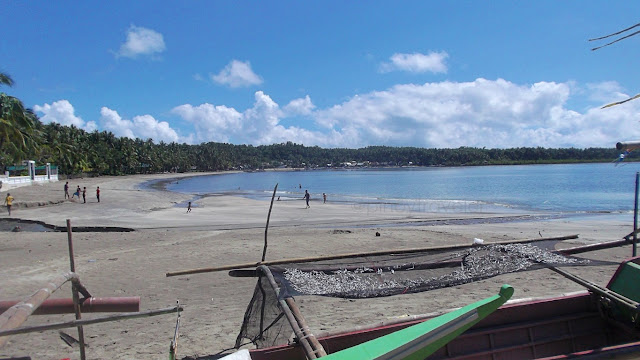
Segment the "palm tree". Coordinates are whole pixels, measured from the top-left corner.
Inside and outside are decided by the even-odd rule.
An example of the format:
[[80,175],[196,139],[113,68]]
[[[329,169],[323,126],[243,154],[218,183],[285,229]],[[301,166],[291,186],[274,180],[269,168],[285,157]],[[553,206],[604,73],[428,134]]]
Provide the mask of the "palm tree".
[[[19,99],[1,92],[0,93],[0,162],[5,164],[22,160],[29,155],[33,155],[37,150],[38,146],[36,125],[39,121],[33,111],[24,107],[23,103]],[[5,85],[9,86],[13,85],[13,81],[9,75],[0,72],[0,85]]]
[[11,77],[7,74],[3,73],[0,73],[0,84],[11,86],[13,85],[13,81]]
[[[589,39],[589,41],[596,41],[605,39],[609,38],[613,36],[622,35],[617,39],[609,42],[605,44],[591,49],[593,51],[600,49],[636,35],[640,34],[640,30],[637,30],[631,33],[626,33],[635,28],[640,27],[640,23],[639,23],[624,29],[601,37]],[[611,103],[606,105],[602,107],[603,109],[609,107],[622,104],[635,99],[640,98],[640,94],[637,95],[621,101]]]

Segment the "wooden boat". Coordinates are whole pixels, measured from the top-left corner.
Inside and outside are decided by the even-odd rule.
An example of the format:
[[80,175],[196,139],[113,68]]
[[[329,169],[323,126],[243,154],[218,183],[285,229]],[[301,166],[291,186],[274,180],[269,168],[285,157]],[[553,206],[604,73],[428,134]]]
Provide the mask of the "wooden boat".
[[514,289],[508,285],[503,285],[499,294],[481,301],[474,303],[457,310],[409,327],[326,356],[325,358],[336,360],[342,359],[365,360],[379,359],[380,360],[423,359],[433,353],[472,326],[493,312],[513,295]]
[[[640,358],[640,285],[640,256],[622,262],[605,289],[554,267],[553,270],[585,286],[587,291],[541,299],[519,300],[505,304],[458,336],[463,331],[452,333],[451,341],[435,341],[438,349],[420,347],[417,351],[404,353],[398,357],[386,356],[407,343],[428,333],[434,319],[409,320],[342,333],[317,336],[317,341],[328,354],[326,359],[454,359],[458,360],[503,359],[542,359],[605,358],[627,359]],[[308,358],[299,343],[245,351],[245,355],[235,353],[236,359],[266,360],[299,360]],[[369,348],[375,348],[377,352],[364,353]],[[456,313],[450,313],[449,318],[456,318]],[[471,308],[477,303],[459,310]]]

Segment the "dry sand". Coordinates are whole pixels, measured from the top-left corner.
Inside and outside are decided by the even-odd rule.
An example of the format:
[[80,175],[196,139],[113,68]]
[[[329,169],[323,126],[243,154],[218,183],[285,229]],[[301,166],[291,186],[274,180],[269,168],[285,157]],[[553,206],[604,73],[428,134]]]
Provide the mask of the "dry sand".
[[[178,358],[215,359],[211,355],[233,346],[254,287],[254,278],[230,278],[225,272],[166,277],[165,273],[172,271],[259,261],[262,254],[269,202],[229,196],[212,196],[195,201],[192,213],[186,213],[186,203],[192,196],[159,190],[142,189],[139,184],[152,179],[176,181],[180,174],[70,179],[70,188],[87,186],[87,203],[64,200],[62,182],[11,189],[15,202],[11,218],[34,220],[57,226],[64,226],[68,218],[74,227],[121,227],[135,229],[131,232],[73,232],[76,269],[83,283],[94,296],[141,296],[141,311],[174,306],[177,299],[184,307],[181,323]],[[425,225],[411,224],[420,221],[501,217],[495,214],[463,213],[454,214],[397,212],[389,209],[329,204],[313,199],[310,209],[305,209],[304,200],[275,202],[269,226],[267,260],[391,249],[425,247],[472,243],[474,237],[490,242],[578,234],[580,238],[561,242],[563,247],[617,240],[632,231],[632,219],[598,216],[569,219],[515,221],[498,223]],[[422,314],[458,307],[496,293],[502,283],[510,283],[516,290],[514,298],[549,296],[584,289],[547,269],[498,276],[484,281],[429,292],[374,299],[352,300],[309,296],[296,299],[313,331],[347,329],[397,316]],[[0,232],[0,300],[24,299],[56,276],[69,270],[67,234],[62,232]],[[166,359],[175,324],[175,314],[86,326],[87,357],[91,359]],[[34,359],[79,359],[79,351],[64,344],[55,330],[14,336],[0,350],[0,358],[29,355]],[[571,272],[604,286],[615,270],[615,265],[567,268]],[[631,256],[631,245],[586,253],[584,257],[617,262]],[[25,326],[71,320],[74,315],[31,316]],[[66,284],[52,297],[70,297],[70,286]],[[96,185],[102,190],[100,204],[95,197]],[[77,338],[76,329],[66,329],[67,333]],[[86,319],[104,314],[83,314]]]

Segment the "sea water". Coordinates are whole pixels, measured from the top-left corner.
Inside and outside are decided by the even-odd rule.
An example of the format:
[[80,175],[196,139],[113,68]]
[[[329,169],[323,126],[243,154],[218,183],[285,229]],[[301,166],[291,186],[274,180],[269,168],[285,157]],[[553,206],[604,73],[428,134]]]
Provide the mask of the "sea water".
[[634,208],[636,172],[640,171],[640,163],[627,163],[617,166],[607,163],[590,164],[561,164],[539,165],[452,167],[374,168],[327,169],[298,171],[273,171],[232,173],[181,179],[166,186],[168,190],[202,196],[213,194],[229,194],[270,201],[275,184],[279,185],[275,196],[287,201],[301,200],[306,189],[311,193],[312,204],[323,201],[322,193],[327,193],[327,201],[363,206],[427,212],[502,212],[507,213],[534,212],[572,214],[625,214],[632,213]]

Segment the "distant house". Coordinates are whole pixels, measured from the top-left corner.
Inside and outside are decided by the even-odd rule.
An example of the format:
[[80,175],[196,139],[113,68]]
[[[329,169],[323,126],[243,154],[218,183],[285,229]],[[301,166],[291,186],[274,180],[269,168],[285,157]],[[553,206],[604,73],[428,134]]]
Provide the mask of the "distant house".
[[24,165],[7,166],[4,175],[0,175],[1,190],[6,191],[12,188],[31,185],[35,183],[51,182],[58,181],[58,169],[56,165],[52,166],[49,162],[41,166],[36,166],[35,161],[31,160],[22,162]]

